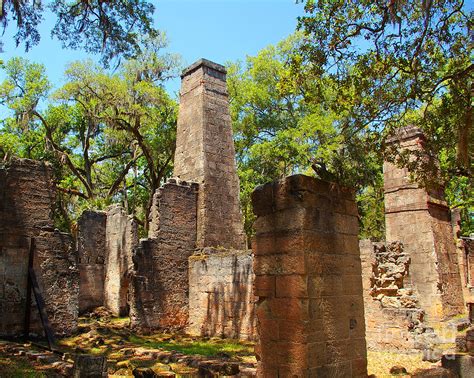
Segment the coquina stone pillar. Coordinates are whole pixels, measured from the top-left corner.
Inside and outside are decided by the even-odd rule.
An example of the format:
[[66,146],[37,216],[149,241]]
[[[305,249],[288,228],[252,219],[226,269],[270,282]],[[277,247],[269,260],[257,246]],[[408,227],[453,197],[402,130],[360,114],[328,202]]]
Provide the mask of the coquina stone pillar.
[[239,181],[236,172],[235,156],[226,82],[226,72],[225,67],[202,58],[183,71],[177,131],[177,138],[174,165],[174,175],[182,180],[195,182],[199,184],[197,216],[197,247],[219,247],[239,249],[245,249],[245,237],[239,203]]
[[254,262],[255,281],[254,294],[258,296],[257,315],[257,326],[259,341],[256,350],[258,365],[257,375],[261,377],[367,377],[367,365],[361,268],[358,239],[358,215],[353,193],[337,186],[308,176],[296,175],[256,188],[252,196],[253,207],[257,218],[255,223]]
[[[411,282],[418,295],[420,306],[426,313],[428,321],[436,321],[446,317],[458,314],[464,311],[461,281],[449,209],[444,199],[444,192],[441,187],[422,188],[412,180],[408,168],[401,168],[390,162],[384,162],[385,217],[386,223],[386,242],[399,241],[403,243],[405,252],[411,257],[410,274]],[[418,152],[423,150],[425,138],[420,130],[414,127],[406,127],[398,130],[396,134],[388,140],[388,144],[394,145],[401,151],[411,151]]]

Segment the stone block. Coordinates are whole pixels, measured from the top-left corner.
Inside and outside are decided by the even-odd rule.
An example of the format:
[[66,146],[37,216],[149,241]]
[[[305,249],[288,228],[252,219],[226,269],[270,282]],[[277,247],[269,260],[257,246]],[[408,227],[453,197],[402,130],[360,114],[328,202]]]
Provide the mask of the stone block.
[[[257,188],[251,197],[257,218],[254,224],[256,235],[253,243],[255,258],[254,269],[257,277],[264,277],[255,289],[260,296],[256,313],[261,337],[256,352],[260,361],[256,372],[262,376],[276,368],[281,376],[364,376],[367,372],[364,314],[362,291],[361,263],[357,238],[358,226],[351,192],[328,183],[298,175]],[[278,329],[278,338],[271,331]]]
[[[252,265],[252,256],[250,251],[225,250],[221,249],[217,250],[208,248],[197,252],[200,253],[189,258],[189,295],[190,321],[186,332],[197,335],[251,339],[255,337],[256,320],[255,315],[255,310],[256,301],[252,292],[252,286],[256,286],[256,291],[261,294],[271,290],[275,291],[275,280],[266,280],[264,275],[254,281]],[[204,264],[206,274],[202,275]]]
[[262,297],[274,297],[276,292],[276,277],[272,275],[260,275],[255,277],[254,286],[253,291],[255,295]]
[[466,378],[474,376],[474,356],[463,354],[455,353],[457,354],[446,354],[442,356],[441,361],[442,367],[446,368],[461,378]]
[[276,280],[276,297],[301,298],[308,298],[308,290],[307,275],[290,275],[288,276],[278,276],[274,277]]

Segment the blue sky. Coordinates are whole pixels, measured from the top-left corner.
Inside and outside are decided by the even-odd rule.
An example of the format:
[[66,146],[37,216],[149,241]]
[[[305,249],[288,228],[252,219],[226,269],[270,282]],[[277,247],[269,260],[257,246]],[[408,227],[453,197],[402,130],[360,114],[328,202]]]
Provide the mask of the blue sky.
[[[200,58],[206,58],[222,64],[239,59],[244,60],[247,55],[254,55],[261,49],[268,45],[277,43],[295,30],[298,16],[303,14],[303,4],[295,4],[295,0],[157,0],[152,2],[156,8],[154,18],[156,27],[166,32],[169,40],[169,52],[181,54],[185,67]],[[54,23],[54,15],[47,13],[40,28],[42,40],[26,54],[22,46],[15,48],[12,38],[14,31],[14,23],[10,24],[2,38],[5,52],[0,54],[0,58],[6,60],[14,56],[21,56],[45,65],[48,76],[56,88],[63,84],[62,75],[67,64],[72,61],[89,57],[82,52],[62,49],[57,41],[50,39],[50,31]],[[170,93],[176,93],[179,88],[179,78],[166,85]],[[0,82],[4,78],[0,72]]]

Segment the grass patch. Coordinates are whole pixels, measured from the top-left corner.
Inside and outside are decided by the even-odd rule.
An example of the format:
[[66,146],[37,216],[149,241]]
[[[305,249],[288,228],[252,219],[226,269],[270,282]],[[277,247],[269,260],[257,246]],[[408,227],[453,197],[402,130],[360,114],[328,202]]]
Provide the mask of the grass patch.
[[141,337],[134,335],[130,335],[129,340],[133,344],[148,348],[179,352],[185,354],[191,354],[209,357],[217,356],[223,353],[233,356],[252,355],[253,353],[253,345],[249,343],[247,344],[235,341],[223,340],[185,340],[162,340],[152,337]]
[[35,377],[41,378],[48,376],[44,373],[36,371],[35,372],[35,368],[26,359],[20,358],[13,358],[7,357],[0,355],[0,377],[11,377],[15,378],[28,377]]
[[427,369],[433,366],[433,364],[426,361],[422,361],[422,354],[409,354],[373,351],[368,351],[368,375],[373,374],[379,377],[391,377],[390,368],[396,365],[405,367],[408,373],[412,373],[418,369]]

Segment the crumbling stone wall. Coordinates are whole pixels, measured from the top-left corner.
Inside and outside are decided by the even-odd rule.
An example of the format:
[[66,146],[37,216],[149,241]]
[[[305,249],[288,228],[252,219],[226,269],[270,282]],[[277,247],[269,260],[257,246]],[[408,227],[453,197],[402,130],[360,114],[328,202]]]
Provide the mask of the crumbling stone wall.
[[189,260],[189,325],[186,332],[195,335],[244,339],[254,339],[256,335],[255,298],[252,292],[252,287],[254,279],[253,268],[253,256],[251,251],[224,250],[212,248],[206,248],[196,252]]
[[256,233],[254,248],[255,257],[254,268],[256,277],[254,294],[258,296],[257,317],[259,340],[256,351],[258,361],[258,375],[272,377],[305,376],[316,376],[367,377],[367,365],[361,271],[358,238],[358,215],[353,193],[333,184],[302,175],[296,175],[256,188],[252,196],[253,207],[257,218],[254,225]]
[[106,214],[102,212],[87,210],[83,212],[78,220],[77,237],[78,262],[80,276],[79,291],[79,313],[83,313],[91,310],[104,304],[104,286],[105,268],[106,248],[105,244],[106,238]]
[[[55,191],[52,179],[52,168],[46,163],[25,159],[17,159],[7,163],[0,168],[0,335],[17,335],[23,331],[26,305],[26,291],[28,260],[28,248],[30,237],[35,239],[35,252],[34,269],[38,278],[41,292],[44,298],[50,323],[56,335],[70,334],[77,328],[78,307],[79,275],[77,267],[77,257],[71,236],[55,230],[51,212],[55,202]],[[32,306],[32,332],[42,332],[35,306]]]
[[130,314],[132,327],[146,331],[158,328],[182,328],[187,324],[188,318],[189,293],[188,276],[188,259],[195,249],[196,243],[196,219],[197,185],[171,179],[159,189],[155,197],[160,217],[156,218],[158,225],[153,225],[153,238],[141,240],[133,252],[133,268],[130,292]]
[[398,307],[412,308],[416,307],[418,300],[409,284],[405,281],[409,273],[410,258],[403,250],[403,245],[399,242],[393,242],[387,245],[380,243],[374,244],[374,249],[375,259],[372,264],[372,271],[370,295],[381,302],[382,307],[400,308]]
[[106,257],[105,268],[104,297],[104,305],[116,316],[123,316],[127,314],[129,310],[128,303],[128,295],[130,275],[132,270],[132,252],[138,243],[138,238],[137,225],[132,216],[127,215],[122,207],[114,205],[107,210],[106,233]]
[[245,249],[246,245],[239,203],[239,183],[236,171],[235,156],[226,82],[226,71],[224,67],[204,59],[201,59],[183,71],[177,131],[177,138],[174,165],[174,176],[184,180],[195,182],[199,184],[197,232],[197,244],[198,248],[209,247],[222,247],[230,249]]
[[[400,168],[390,162],[384,162],[384,181],[385,203],[386,237],[387,241],[401,241],[411,259],[410,270],[411,283],[418,296],[421,308],[425,311],[429,321],[434,321],[464,312],[460,275],[452,229],[449,210],[444,200],[441,188],[433,188],[427,190],[418,186],[410,180],[410,172],[405,168]],[[399,130],[395,136],[388,140],[388,144],[396,144],[401,151],[406,150],[414,151],[422,149],[424,138],[419,129],[411,127],[407,127]]]
[[378,350],[391,350],[407,352],[424,349],[431,335],[428,335],[432,330],[425,326],[424,321],[425,312],[419,307],[418,299],[411,286],[409,278],[410,265],[411,259],[403,250],[403,245],[397,241],[386,245],[382,243],[373,243],[369,240],[361,240],[360,245],[362,267],[367,345],[369,349]]

